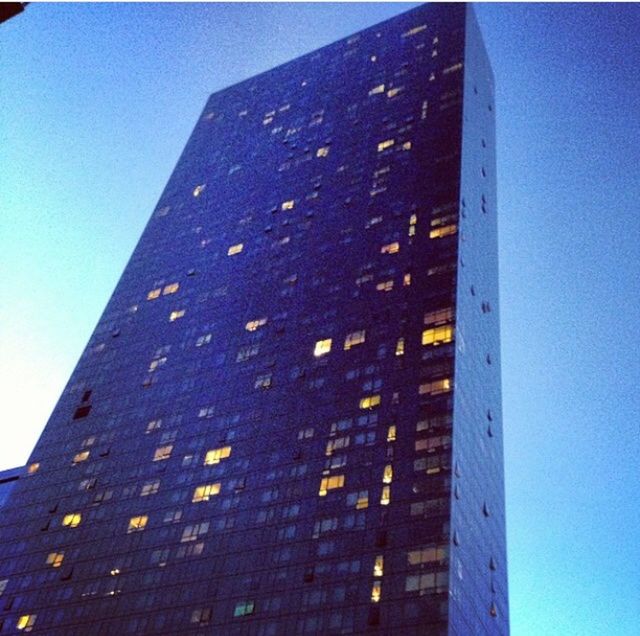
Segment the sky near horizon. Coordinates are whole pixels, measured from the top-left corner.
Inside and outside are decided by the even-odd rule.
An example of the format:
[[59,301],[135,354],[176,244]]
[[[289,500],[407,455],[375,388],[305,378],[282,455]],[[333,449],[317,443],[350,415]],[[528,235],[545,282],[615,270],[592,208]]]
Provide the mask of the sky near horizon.
[[[475,5],[496,78],[501,315],[509,573],[512,636],[637,636],[640,632],[640,426],[640,212],[640,4],[502,4]],[[0,26],[0,396],[0,470],[25,463],[93,329],[210,93],[409,9],[415,4],[30,4],[23,13]]]

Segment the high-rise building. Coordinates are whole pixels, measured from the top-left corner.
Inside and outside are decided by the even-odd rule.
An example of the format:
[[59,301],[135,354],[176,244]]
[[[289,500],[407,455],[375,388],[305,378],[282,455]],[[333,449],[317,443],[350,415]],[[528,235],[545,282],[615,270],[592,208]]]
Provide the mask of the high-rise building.
[[463,5],[425,5],[212,95],[107,306],[2,515],[0,570],[0,633],[34,632],[51,636],[118,634],[238,634],[259,636],[301,634],[475,635],[508,633],[499,344],[493,76],[472,11]]
[[8,500],[10,494],[18,481],[24,474],[24,466],[16,468],[0,471],[0,511]]

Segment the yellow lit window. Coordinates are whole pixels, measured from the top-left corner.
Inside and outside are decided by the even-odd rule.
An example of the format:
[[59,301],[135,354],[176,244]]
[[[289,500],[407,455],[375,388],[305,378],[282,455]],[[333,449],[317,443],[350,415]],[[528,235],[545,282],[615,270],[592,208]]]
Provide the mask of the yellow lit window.
[[411,273],[405,273],[403,279],[403,286],[410,286],[411,284]]
[[37,463],[33,463],[28,466],[27,472],[29,475],[33,474],[37,472],[40,466],[40,464],[36,462]]
[[176,282],[165,286],[162,292],[164,294],[162,295],[167,295],[172,294],[177,292],[179,288],[179,284],[180,283]]
[[380,84],[371,89],[368,94],[371,96],[375,94],[379,94],[384,92],[385,90],[385,84]]
[[457,231],[457,225],[455,224],[448,225],[432,229],[429,234],[429,238],[432,239],[445,237],[449,235],[455,234]]
[[391,497],[390,492],[390,486],[383,486],[382,491],[380,503],[382,505],[388,505],[390,502]]
[[331,439],[327,443],[325,454],[330,457],[334,451],[345,448],[349,447],[350,437],[348,436]]
[[371,595],[371,602],[376,603],[380,602],[381,594],[381,582],[379,581],[375,581],[372,588]]
[[375,559],[374,565],[373,572],[374,577],[379,577],[383,576],[384,572],[384,555],[378,555]]
[[437,346],[437,345],[451,342],[453,338],[453,326],[449,324],[427,329],[422,332],[422,345],[432,345]]
[[330,147],[327,146],[323,147],[317,148],[316,157],[320,158],[321,157],[327,157],[329,153]]
[[396,437],[397,433],[396,425],[392,425],[388,427],[387,436],[387,442],[389,442],[396,441]]
[[316,342],[314,350],[314,357],[320,357],[329,353],[331,349],[332,339],[328,339],[320,340]]
[[144,530],[147,524],[148,520],[148,515],[141,515],[130,518],[127,530],[127,533],[130,533]]
[[344,345],[344,350],[348,350],[354,346],[365,342],[365,330],[359,330],[361,331],[356,331],[349,334],[346,337]]
[[31,615],[24,615],[20,616],[18,620],[16,625],[17,629],[23,631],[28,632],[32,631],[34,625],[36,620],[37,614]]
[[453,321],[453,307],[448,307],[429,312],[424,315],[424,325],[436,325]]
[[376,290],[379,291],[388,292],[392,290],[394,285],[394,281],[392,280],[388,280],[377,284],[376,286]]
[[426,394],[431,395],[435,395],[451,391],[451,382],[450,378],[442,378],[444,379],[437,380],[430,382],[421,384],[419,387],[419,394],[421,395]]
[[398,242],[392,242],[394,243],[387,244],[382,246],[380,250],[381,254],[394,254],[400,251],[400,246]]
[[198,197],[204,190],[206,188],[206,184],[202,184],[197,186],[196,186],[193,191],[193,195],[194,197]]
[[181,318],[185,315],[186,310],[182,309],[183,310],[178,310],[170,312],[169,321],[171,322],[175,321]]
[[151,300],[155,299],[159,297],[161,293],[161,288],[156,288],[158,289],[151,290],[147,295],[147,300]]
[[54,568],[58,568],[62,565],[64,558],[64,552],[52,552],[47,556],[46,563]]
[[256,331],[259,327],[263,326],[267,323],[267,319],[268,318],[264,317],[247,322],[245,326],[246,330],[251,332]]
[[391,98],[397,95],[403,89],[399,88],[392,88],[387,91],[387,97],[390,98]]
[[402,149],[406,151],[406,150],[410,150],[412,147],[412,143],[411,141],[407,141],[402,144]]
[[320,486],[319,493],[320,496],[325,496],[329,490],[340,488],[344,486],[344,475],[334,475],[334,476],[322,478]]
[[393,477],[393,467],[391,464],[387,464],[384,469],[383,474],[383,483],[388,484],[392,483]]
[[229,247],[227,253],[228,256],[232,256],[241,253],[243,250],[243,243],[238,243],[240,244],[236,244]]
[[427,29],[427,25],[419,25],[403,33],[401,37],[406,38],[404,37],[409,37],[417,34]]
[[159,447],[154,451],[153,461],[160,461],[168,459],[171,455],[173,447],[173,445],[167,445],[165,446]]
[[395,141],[394,139],[389,139],[378,143],[378,147],[377,145],[378,152],[381,152],[390,147],[394,145]]
[[403,337],[402,337],[397,340],[396,346],[395,353],[396,356],[400,356],[404,355],[405,351],[405,341]]
[[77,464],[82,462],[88,459],[90,452],[91,451],[86,450],[76,454],[73,459],[73,464]]
[[356,509],[366,509],[368,506],[368,491],[366,490],[350,493],[347,497],[346,502],[349,507],[355,506]]
[[226,446],[221,448],[213,449],[208,451],[205,456],[204,465],[211,465],[220,463],[221,460],[229,457],[231,453],[231,446]]
[[291,210],[293,209],[295,204],[295,200],[287,200],[289,201],[285,201],[281,204],[281,208],[283,211],[287,210]]
[[369,409],[373,408],[377,406],[381,403],[381,395],[371,395],[360,399],[359,404],[359,409]]
[[80,513],[71,513],[64,516],[62,522],[62,526],[74,528],[78,526],[81,522],[82,517]]
[[208,484],[196,487],[193,494],[192,498],[192,502],[196,502],[209,501],[210,498],[219,494],[220,493],[221,485],[220,483],[214,483],[212,484]]

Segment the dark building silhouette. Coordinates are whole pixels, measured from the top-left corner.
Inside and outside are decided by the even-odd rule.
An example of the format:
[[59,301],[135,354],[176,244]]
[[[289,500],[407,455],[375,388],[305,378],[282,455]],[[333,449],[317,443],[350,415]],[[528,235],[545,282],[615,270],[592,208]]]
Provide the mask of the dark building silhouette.
[[236,634],[261,636],[299,634],[475,635],[508,633],[499,345],[493,77],[473,14],[463,5],[426,5],[212,95],[104,312],[29,461],[28,476],[19,481],[1,517],[0,633],[81,634]]

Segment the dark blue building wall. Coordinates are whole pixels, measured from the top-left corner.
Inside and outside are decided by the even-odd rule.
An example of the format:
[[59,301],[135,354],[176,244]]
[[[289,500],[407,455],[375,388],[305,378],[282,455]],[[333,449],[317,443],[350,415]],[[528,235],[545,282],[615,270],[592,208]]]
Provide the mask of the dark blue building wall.
[[[478,320],[465,305],[457,318],[456,287],[467,283],[457,261],[466,219],[459,219],[461,156],[468,138],[462,134],[465,10],[463,5],[427,5],[211,96],[167,186],[31,458],[29,477],[20,481],[0,529],[5,549],[0,557],[0,633],[87,634],[168,633],[281,634],[447,634],[458,625],[473,624],[482,633],[501,633],[489,612],[490,594],[455,584],[450,567],[452,529],[486,521],[451,502],[452,449],[469,471],[486,472],[500,489],[499,454],[467,457],[467,417],[460,405],[468,376],[472,401],[486,372],[454,348],[453,328],[466,337]],[[481,555],[462,560],[474,581],[485,581],[486,532],[465,526],[458,530]],[[489,524],[498,524],[500,499],[492,498]],[[495,248],[495,234],[482,230],[488,253]],[[499,421],[499,391],[490,401]]]

